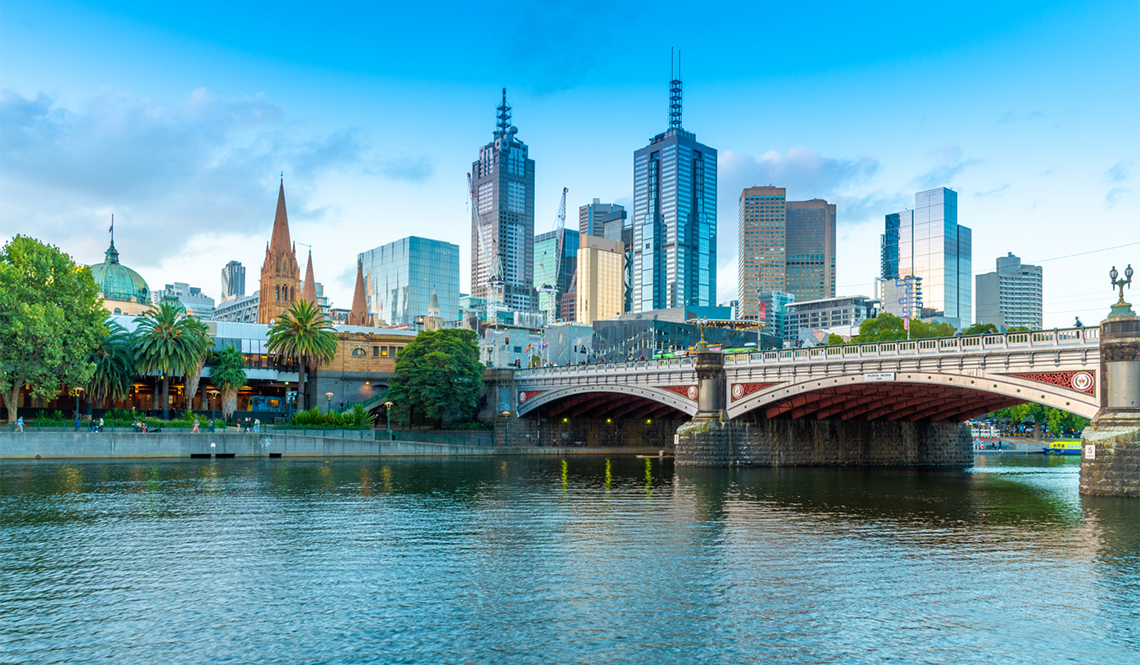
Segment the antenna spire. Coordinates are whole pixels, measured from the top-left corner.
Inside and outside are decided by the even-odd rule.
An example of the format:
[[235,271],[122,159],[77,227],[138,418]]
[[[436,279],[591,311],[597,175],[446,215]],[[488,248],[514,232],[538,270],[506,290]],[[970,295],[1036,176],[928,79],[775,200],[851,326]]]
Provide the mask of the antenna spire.
[[671,49],[671,70],[670,93],[669,124],[670,129],[681,129],[682,125],[682,88],[680,58],[680,50],[677,51],[676,74],[673,74],[673,49]]
[[494,138],[504,138],[518,132],[516,128],[512,126],[512,106],[507,102],[506,95],[506,88],[502,88],[502,102],[496,107],[497,113],[497,120],[496,129],[494,133]]

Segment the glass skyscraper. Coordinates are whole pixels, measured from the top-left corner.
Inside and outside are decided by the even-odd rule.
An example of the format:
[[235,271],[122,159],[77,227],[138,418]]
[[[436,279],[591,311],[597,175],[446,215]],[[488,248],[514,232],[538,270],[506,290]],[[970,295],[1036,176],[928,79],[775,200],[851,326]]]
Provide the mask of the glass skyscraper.
[[681,82],[678,78],[671,81],[671,103],[669,129],[651,139],[649,145],[636,151],[634,157],[634,190],[631,311],[637,312],[690,305],[714,306],[716,297],[717,237],[717,154],[716,150],[697,142],[694,134],[681,128]]
[[564,295],[568,293],[573,285],[577,267],[577,257],[580,240],[579,232],[569,229],[549,231],[539,235],[534,240],[534,283],[538,290],[538,310],[546,314],[548,325],[566,317],[561,316],[561,305]]
[[472,217],[472,267],[471,280],[472,296],[483,298],[512,310],[530,312],[536,309],[533,268],[534,252],[534,212],[535,162],[528,157],[528,146],[515,138],[518,130],[511,123],[511,106],[507,103],[505,87],[502,100],[497,109],[497,123],[493,141],[481,148],[479,158],[472,166],[472,196],[475,207]]
[[972,230],[958,223],[957,192],[943,187],[917,193],[915,209],[886,215],[884,234],[881,238],[881,267],[883,279],[921,278],[923,301],[922,318],[951,323],[960,329],[972,323]]
[[427,316],[433,294],[437,297],[440,308],[440,317],[447,322],[458,321],[459,279],[459,247],[453,243],[411,236],[358,254],[365,278],[367,308],[376,320],[381,320],[392,326],[412,324],[416,316]]
[[594,198],[591,204],[580,206],[579,225],[579,234],[584,235],[590,235],[598,237],[605,237],[605,229],[608,223],[616,220],[624,223],[628,215],[623,206],[611,203],[602,203],[599,198]]

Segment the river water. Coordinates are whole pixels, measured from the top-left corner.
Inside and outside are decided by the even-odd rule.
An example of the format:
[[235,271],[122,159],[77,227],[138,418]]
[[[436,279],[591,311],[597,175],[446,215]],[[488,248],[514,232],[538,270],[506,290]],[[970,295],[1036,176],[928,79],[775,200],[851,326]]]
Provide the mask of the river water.
[[668,459],[505,457],[480,459],[14,461],[0,463],[0,663],[884,663],[1140,663],[1140,501],[1079,497],[1077,460],[981,455],[969,470],[857,469],[676,470]]

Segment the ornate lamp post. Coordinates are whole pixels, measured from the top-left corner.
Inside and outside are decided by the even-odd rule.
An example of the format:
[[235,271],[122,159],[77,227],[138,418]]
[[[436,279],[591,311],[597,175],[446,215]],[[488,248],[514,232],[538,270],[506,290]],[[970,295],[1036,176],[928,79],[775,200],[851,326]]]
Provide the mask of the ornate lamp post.
[[392,436],[390,424],[390,410],[394,404],[394,403],[390,401],[386,401],[384,405],[386,409],[386,428],[388,440],[390,441],[392,440]]
[[505,423],[504,442],[504,446],[509,446],[509,427],[511,412],[508,410],[503,410],[500,414],[504,417]]
[[216,398],[219,393],[218,389],[211,389],[206,392],[210,395],[211,401],[211,419],[216,419]]
[[[77,386],[72,389],[76,399],[75,414],[76,421],[78,421],[80,417],[79,412],[79,399],[80,393],[85,390],[81,387]],[[78,424],[76,428],[78,431]]]
[[327,404],[326,413],[331,413],[331,399],[334,394],[330,391],[325,393],[327,400]]
[[1131,308],[1130,304],[1124,300],[1123,294],[1125,286],[1130,286],[1134,272],[1129,263],[1124,272],[1125,279],[1117,280],[1119,274],[1114,265],[1109,274],[1111,282],[1113,286],[1119,289],[1119,297],[1118,302],[1113,305],[1110,314],[1110,318],[1135,316],[1135,312]]

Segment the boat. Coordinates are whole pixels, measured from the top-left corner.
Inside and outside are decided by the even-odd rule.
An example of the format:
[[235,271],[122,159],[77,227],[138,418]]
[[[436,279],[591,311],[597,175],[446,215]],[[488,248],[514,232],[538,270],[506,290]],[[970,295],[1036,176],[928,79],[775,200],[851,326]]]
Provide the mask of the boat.
[[1081,454],[1081,441],[1076,439],[1066,439],[1054,441],[1043,447],[1042,452],[1046,455],[1055,455],[1078,456]]

